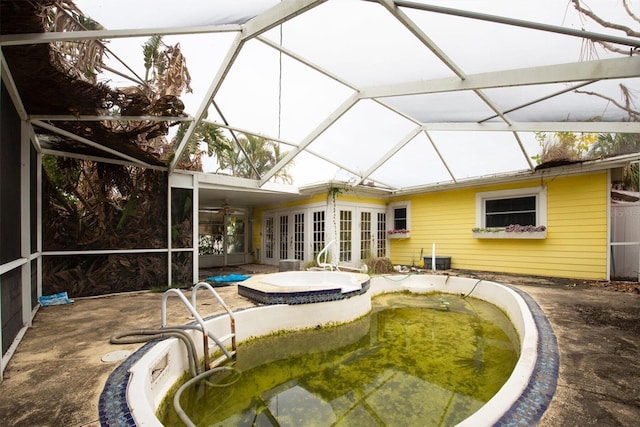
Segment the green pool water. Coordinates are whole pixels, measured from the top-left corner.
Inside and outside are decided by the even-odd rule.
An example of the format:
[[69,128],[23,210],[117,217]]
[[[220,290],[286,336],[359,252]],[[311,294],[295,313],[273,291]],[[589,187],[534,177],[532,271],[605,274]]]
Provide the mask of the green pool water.
[[[518,338],[508,318],[495,306],[479,300],[448,295],[416,295],[403,293],[380,296],[373,300],[374,307],[370,315],[349,324],[300,332],[292,332],[258,339],[239,346],[236,364],[231,365],[238,371],[224,372],[186,391],[181,402],[187,415],[199,426],[451,426],[470,416],[492,397],[509,377],[518,359]],[[169,402],[161,419],[166,426],[183,426]]]

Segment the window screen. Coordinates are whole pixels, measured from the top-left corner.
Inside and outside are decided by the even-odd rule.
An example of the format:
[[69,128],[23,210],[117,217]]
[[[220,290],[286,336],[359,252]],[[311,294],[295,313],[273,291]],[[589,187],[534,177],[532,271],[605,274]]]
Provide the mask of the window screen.
[[393,228],[397,230],[403,229],[407,229],[407,210],[406,206],[401,208],[395,208],[393,212],[394,212],[394,226]]
[[536,196],[527,196],[523,197],[494,199],[485,200],[485,227],[505,227],[511,225],[531,225],[536,226]]

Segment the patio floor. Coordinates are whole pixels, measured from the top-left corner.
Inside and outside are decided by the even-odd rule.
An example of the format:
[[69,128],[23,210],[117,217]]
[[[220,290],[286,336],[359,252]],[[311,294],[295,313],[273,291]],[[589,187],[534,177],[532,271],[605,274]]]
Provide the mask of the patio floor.
[[[76,299],[72,304],[45,307],[41,308],[4,372],[4,380],[0,385],[0,418],[3,426],[99,426],[98,399],[107,378],[118,362],[102,362],[102,357],[114,351],[137,349],[141,344],[111,345],[108,338],[115,333],[133,329],[156,328],[160,325],[161,293],[142,292],[93,298]],[[576,281],[514,276],[479,275],[475,272],[476,277],[512,284],[528,293],[543,310],[553,326],[560,348],[560,375],[555,395],[539,426],[636,426],[640,416],[640,296],[637,292],[619,292],[615,286]],[[238,295],[236,286],[230,285],[216,289],[233,310],[254,306],[252,302]],[[250,265],[229,269],[213,269],[201,272],[202,279],[211,275],[233,273],[252,274],[275,271],[273,267]],[[188,313],[175,297],[168,302],[169,324],[190,322]],[[221,311],[213,300],[209,300],[202,295],[197,309],[207,316]]]

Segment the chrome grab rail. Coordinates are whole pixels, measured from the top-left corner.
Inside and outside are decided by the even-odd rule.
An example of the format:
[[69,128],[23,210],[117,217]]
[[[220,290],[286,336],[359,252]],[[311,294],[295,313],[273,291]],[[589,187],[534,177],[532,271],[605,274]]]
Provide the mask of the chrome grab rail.
[[236,323],[234,314],[214,288],[209,283],[203,282],[199,282],[192,289],[191,303],[195,310],[197,306],[197,291],[202,288],[208,289],[228,314],[230,321],[230,334],[232,351],[230,352],[226,351],[226,347],[214,337],[210,335],[229,359],[236,353],[236,333],[235,329]]
[[233,356],[218,338],[207,329],[204,320],[194,307],[180,290],[172,288],[165,291],[162,298],[161,317],[161,328],[167,328],[167,303],[168,297],[172,294],[177,295],[194,318],[200,327],[203,337],[203,349],[205,365],[205,370],[209,370],[209,351],[208,338],[211,337],[216,344],[220,347],[226,358],[231,359]]

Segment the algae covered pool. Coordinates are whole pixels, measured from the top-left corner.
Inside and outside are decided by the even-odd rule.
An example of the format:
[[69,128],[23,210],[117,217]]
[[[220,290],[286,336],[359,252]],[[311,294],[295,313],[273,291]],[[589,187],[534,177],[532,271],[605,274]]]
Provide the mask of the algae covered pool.
[[[475,299],[441,294],[419,295],[402,293],[378,296],[373,301],[373,309],[369,315],[348,324],[311,330],[284,333],[243,343],[239,348],[234,370],[222,372],[188,389],[182,396],[181,405],[188,416],[197,426],[432,426],[451,426],[467,418],[491,398],[508,379],[518,359],[518,337],[509,320],[498,308],[489,303]],[[169,403],[160,417],[164,425],[183,425]]]

